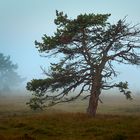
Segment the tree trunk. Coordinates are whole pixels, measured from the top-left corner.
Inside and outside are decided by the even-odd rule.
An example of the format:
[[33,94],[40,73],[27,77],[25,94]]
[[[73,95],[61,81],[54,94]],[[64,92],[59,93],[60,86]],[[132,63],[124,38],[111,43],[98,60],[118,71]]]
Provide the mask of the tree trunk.
[[101,93],[101,88],[100,79],[97,79],[101,77],[99,75],[98,78],[94,81],[93,82],[90,96],[88,110],[87,108],[87,112],[90,116],[95,117],[98,105],[99,97],[99,96]]
[[90,95],[88,110],[87,108],[87,112],[90,116],[95,117],[98,105],[98,102],[99,96],[95,94],[97,93],[92,93],[91,97]]
[[95,74],[92,70],[94,69],[91,69],[91,74],[93,75],[92,80],[92,84],[90,96],[89,103],[89,105],[87,109],[87,112],[90,116],[95,117],[98,105],[99,97],[99,96],[101,93],[101,84],[102,86],[101,82],[102,78],[101,72],[102,74],[102,70],[101,68],[97,66],[96,69]]

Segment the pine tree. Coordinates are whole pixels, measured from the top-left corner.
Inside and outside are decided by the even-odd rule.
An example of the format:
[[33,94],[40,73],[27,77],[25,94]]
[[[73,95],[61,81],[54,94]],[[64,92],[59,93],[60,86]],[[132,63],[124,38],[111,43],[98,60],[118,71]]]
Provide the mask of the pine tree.
[[[112,24],[107,21],[110,15],[111,14],[82,14],[78,15],[75,19],[69,19],[67,15],[62,12],[56,11],[56,18],[54,21],[57,27],[57,29],[53,36],[48,36],[45,34],[42,38],[42,42],[35,41],[36,47],[40,53],[45,53],[46,56],[51,57],[55,57],[59,58],[59,62],[55,63],[51,63],[50,69],[49,71],[43,70],[46,75],[46,79],[34,79],[26,84],[29,91],[33,91],[33,97],[28,103],[32,109],[36,109],[54,105],[58,103],[72,101],[76,99],[82,95],[86,98],[89,97],[89,105],[87,111],[88,115],[95,116],[99,100],[101,102],[100,96],[103,90],[108,90],[115,87],[119,88],[120,92],[124,93],[127,99],[132,99],[131,94],[128,88],[128,83],[124,82],[114,83],[110,80],[118,75],[118,74],[113,66],[115,63],[133,65],[140,65],[140,54],[137,49],[140,49],[140,30],[137,26],[133,26],[126,23],[126,19],[119,20],[116,24]],[[67,96],[79,86],[80,91],[74,96]]]

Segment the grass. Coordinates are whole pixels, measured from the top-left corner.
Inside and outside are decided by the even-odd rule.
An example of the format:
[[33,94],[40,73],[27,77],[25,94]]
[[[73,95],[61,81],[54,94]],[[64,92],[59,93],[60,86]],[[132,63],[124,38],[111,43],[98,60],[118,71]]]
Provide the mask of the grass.
[[0,131],[0,139],[5,140],[29,139],[29,140],[33,139],[34,140],[92,140],[134,140],[132,139],[139,140],[140,138],[140,131],[139,133],[140,125],[140,118],[137,116],[129,116],[107,115],[97,115],[96,118],[92,118],[83,113],[55,113],[53,114],[41,114],[26,116],[17,116],[11,117],[1,118]]
[[[100,105],[96,118],[92,118],[85,114],[84,112],[88,103],[86,102],[83,103],[77,102],[66,104],[61,104],[46,111],[42,112],[33,112],[24,106],[28,98],[18,97],[18,98],[4,99],[0,101],[0,140],[92,140],[140,140],[140,131],[139,133],[140,127],[140,104],[139,100],[129,103],[119,99],[118,101],[114,100],[115,99],[109,98],[105,99],[106,103]],[[119,101],[119,104],[116,103]]]

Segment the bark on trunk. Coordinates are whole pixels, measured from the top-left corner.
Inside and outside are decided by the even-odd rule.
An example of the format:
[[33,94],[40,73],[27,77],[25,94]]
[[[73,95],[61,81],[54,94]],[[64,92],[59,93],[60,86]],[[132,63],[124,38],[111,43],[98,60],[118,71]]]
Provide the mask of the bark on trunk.
[[87,112],[90,116],[95,117],[98,105],[99,97],[99,96],[101,93],[101,87],[100,80],[100,76],[98,76],[98,78],[94,81],[93,82],[92,86],[91,93],[89,101],[89,105],[87,111]]
[[90,95],[88,110],[87,108],[87,112],[90,116],[95,117],[96,116],[96,112],[97,110],[99,97],[96,93],[92,93],[91,97]]
[[102,77],[101,72],[102,74],[102,69],[98,66],[97,66],[94,74],[94,71],[92,71],[94,69],[91,69],[91,73],[93,75],[92,80],[92,84],[90,96],[88,110],[87,108],[87,112],[90,116],[95,117],[98,105],[99,97],[99,96],[101,93],[101,83]]

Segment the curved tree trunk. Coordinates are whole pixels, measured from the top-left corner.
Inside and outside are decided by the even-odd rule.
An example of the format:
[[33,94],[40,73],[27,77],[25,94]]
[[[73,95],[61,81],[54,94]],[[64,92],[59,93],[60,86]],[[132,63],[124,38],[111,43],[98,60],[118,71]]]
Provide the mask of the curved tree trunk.
[[93,80],[93,82],[90,96],[89,103],[88,107],[87,112],[90,116],[95,117],[98,105],[99,97],[99,96],[101,93],[101,81],[100,83],[101,79],[101,76],[97,75],[96,79]]
[[90,116],[95,117],[98,105],[99,96],[100,95],[95,92],[93,92],[90,97],[89,101],[89,105],[87,111],[87,112]]

